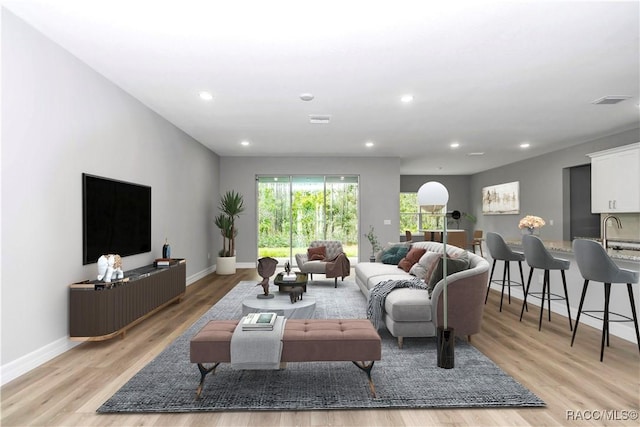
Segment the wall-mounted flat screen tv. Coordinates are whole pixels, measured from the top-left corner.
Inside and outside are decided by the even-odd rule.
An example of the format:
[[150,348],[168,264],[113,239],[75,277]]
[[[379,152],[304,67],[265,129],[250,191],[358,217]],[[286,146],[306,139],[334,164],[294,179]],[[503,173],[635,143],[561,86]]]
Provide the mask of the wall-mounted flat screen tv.
[[95,263],[102,254],[118,254],[122,257],[151,251],[151,187],[82,173],[83,230],[83,265]]

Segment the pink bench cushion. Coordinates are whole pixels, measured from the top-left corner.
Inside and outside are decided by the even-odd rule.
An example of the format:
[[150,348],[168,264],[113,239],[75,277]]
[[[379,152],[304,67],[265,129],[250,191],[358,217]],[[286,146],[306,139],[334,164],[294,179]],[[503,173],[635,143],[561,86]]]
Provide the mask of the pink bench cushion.
[[190,361],[193,363],[203,363],[230,362],[230,346],[231,338],[239,320],[224,320],[220,321],[210,321],[190,340]]
[[[372,361],[381,359],[381,338],[368,319],[288,319],[284,331],[281,361],[286,362],[321,361]],[[223,321],[210,321],[193,337],[190,343],[190,362],[197,363],[230,362],[230,341],[239,320],[225,320]]]
[[305,361],[372,361],[381,359],[381,338],[368,319],[291,319],[286,322],[283,340],[282,361],[292,362]]

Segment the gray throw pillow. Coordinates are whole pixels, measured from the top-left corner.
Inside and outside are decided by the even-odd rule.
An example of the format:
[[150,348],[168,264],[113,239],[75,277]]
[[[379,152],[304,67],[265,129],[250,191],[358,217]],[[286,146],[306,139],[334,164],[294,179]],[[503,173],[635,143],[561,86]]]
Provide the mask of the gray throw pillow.
[[[469,268],[469,258],[466,254],[459,258],[447,258],[447,276],[451,275],[458,272],[463,271]],[[441,258],[438,262],[437,266],[434,271],[429,280],[427,285],[427,289],[430,297],[432,296],[432,292],[436,285],[443,277],[443,259]]]

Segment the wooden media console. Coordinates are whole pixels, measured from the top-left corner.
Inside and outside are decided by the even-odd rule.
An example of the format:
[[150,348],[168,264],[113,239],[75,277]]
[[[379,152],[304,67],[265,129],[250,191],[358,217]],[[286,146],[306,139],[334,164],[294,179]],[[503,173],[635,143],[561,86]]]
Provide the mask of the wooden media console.
[[121,281],[106,283],[95,281],[87,281],[71,284],[69,288],[69,335],[72,340],[85,341],[103,341],[119,335],[125,336],[126,330],[174,302],[179,302],[186,293],[186,260],[177,258],[170,266],[161,268],[151,265],[125,272],[125,278]]

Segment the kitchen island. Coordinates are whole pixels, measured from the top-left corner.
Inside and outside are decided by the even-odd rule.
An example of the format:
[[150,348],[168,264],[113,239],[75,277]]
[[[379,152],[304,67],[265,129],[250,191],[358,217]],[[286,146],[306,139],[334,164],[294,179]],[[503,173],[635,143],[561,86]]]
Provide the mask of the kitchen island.
[[[640,263],[640,251],[630,250],[616,250],[609,248],[607,252],[614,262],[621,266],[621,268],[628,268],[618,264],[618,261],[626,261]],[[544,246],[550,251],[569,254],[573,255],[572,241],[567,241],[543,240]],[[522,251],[522,243],[521,238],[510,238],[505,239],[506,243],[515,250]],[[611,239],[610,243],[614,242]]]

